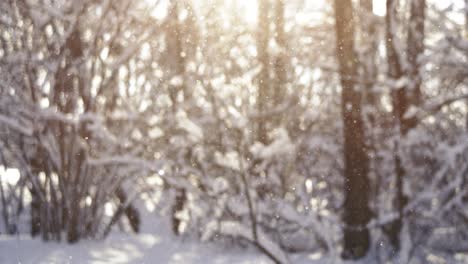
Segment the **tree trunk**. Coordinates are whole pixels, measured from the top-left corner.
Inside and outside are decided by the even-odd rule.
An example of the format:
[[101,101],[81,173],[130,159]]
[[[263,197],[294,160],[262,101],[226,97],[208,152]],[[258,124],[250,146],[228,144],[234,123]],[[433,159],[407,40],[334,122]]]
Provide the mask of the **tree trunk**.
[[[387,75],[391,82],[395,83],[403,76],[399,54],[395,44],[396,38],[395,33],[396,25],[397,3],[398,0],[387,0],[386,5],[386,10],[387,10],[385,19],[386,23],[386,46],[388,70]],[[406,99],[403,88],[397,87],[391,87],[393,110],[393,117],[396,118],[397,123],[399,123],[403,116],[403,112],[406,107]],[[402,179],[404,174],[397,148],[395,146],[395,161],[396,189],[397,194],[396,195],[393,203],[395,208],[402,208]],[[384,229],[395,251],[398,251],[400,246],[399,240],[399,235],[402,228],[402,217],[400,217],[384,228]]]
[[[377,77],[377,71],[376,58],[378,53],[377,30],[373,10],[373,0],[360,0],[361,22],[361,39],[364,50],[360,59],[362,61],[363,71],[363,79],[365,88],[363,102],[370,107],[376,107],[377,103],[378,97],[374,90],[375,81]],[[376,119],[375,113],[365,113],[370,122],[373,124]],[[371,112],[377,112],[376,110]]]
[[[284,99],[286,79],[287,78],[286,73],[286,38],[284,30],[285,23],[284,20],[284,0],[276,0],[274,18],[275,16],[275,33],[274,35],[278,50],[277,54],[276,54],[274,66],[275,72],[274,93],[274,103],[276,107],[281,104],[283,99]],[[279,116],[277,121],[279,122],[281,120],[281,116]]]
[[381,186],[377,161],[378,157],[377,143],[378,137],[377,133],[380,133],[375,129],[379,124],[378,122],[381,111],[378,100],[380,95],[376,89],[376,83],[378,70],[377,63],[377,59],[379,52],[378,47],[379,43],[376,20],[373,10],[373,0],[360,0],[359,4],[360,10],[360,45],[363,50],[360,54],[361,70],[364,90],[362,92],[363,97],[362,104],[365,131],[368,131],[366,142],[369,159],[369,178],[374,180],[372,187],[369,193],[371,202],[376,206],[377,199]]
[[[406,92],[409,99],[409,106],[414,105],[419,105],[421,100],[421,88],[422,78],[420,73],[421,63],[420,57],[424,51],[425,27],[425,20],[426,0],[411,0],[410,13],[407,42],[407,60],[408,64],[407,75],[408,83]],[[403,119],[402,128],[402,133],[405,134],[416,125],[416,119]]]
[[[420,88],[422,80],[420,74],[420,63],[419,58],[424,49],[424,29],[425,11],[426,5],[425,0],[411,0],[406,54],[408,68],[403,71],[398,51],[395,45],[396,38],[395,34],[396,24],[397,0],[387,0],[386,29],[386,46],[387,52],[388,74],[389,79],[395,84],[403,77],[407,77],[407,83],[401,87],[392,87],[392,100],[394,117],[399,130],[400,138],[404,138],[409,131],[416,126],[417,120],[414,118],[405,118],[405,114],[411,105],[420,105],[421,93]],[[409,198],[403,193],[404,179],[408,176],[403,165],[399,150],[400,144],[395,145],[395,159],[396,193],[393,204],[399,216],[396,220],[386,227],[386,232],[393,247],[396,252],[400,250],[400,235],[403,225],[403,211]]]
[[[191,97],[186,84],[186,54],[183,45],[183,32],[181,22],[179,21],[180,9],[178,1],[173,1],[170,11],[170,16],[169,33],[171,37],[167,45],[172,48],[171,56],[174,59],[173,70],[176,77],[181,79],[181,83],[178,83],[171,85],[169,93],[172,101],[172,111],[173,119],[175,118],[179,107],[177,100],[180,92],[182,92],[184,103],[189,102]],[[181,222],[177,215],[178,212],[183,209],[187,198],[185,194],[185,189],[181,188],[176,190],[176,195],[171,214],[172,230],[175,235],[180,235],[179,229]],[[175,120],[173,124],[173,130],[176,127]]]
[[111,230],[111,229],[119,220],[125,213],[129,221],[130,226],[135,233],[139,233],[140,223],[140,216],[136,208],[132,204],[128,202],[128,199],[127,195],[121,186],[116,189],[115,194],[119,202],[118,207],[116,211],[113,215],[108,225],[104,229],[103,233],[103,237],[107,237]]
[[[9,230],[10,230],[9,218],[8,211],[8,206],[6,201],[5,194],[3,188],[2,176],[1,178],[0,176],[0,201],[1,211],[5,228],[5,232],[8,234],[10,234]],[[1,235],[1,231],[0,233]]]
[[341,79],[342,95],[342,108],[344,143],[344,162],[345,166],[344,171],[345,180],[344,187],[345,195],[343,219],[345,223],[344,234],[344,241],[343,258],[348,259],[357,259],[365,256],[369,250],[370,242],[369,230],[366,226],[371,218],[371,212],[368,203],[369,196],[368,161],[364,137],[363,124],[361,113],[361,93],[357,89],[355,81],[357,77],[357,57],[354,50],[354,25],[352,4],[351,0],[335,0],[336,42],[336,53],[339,64],[339,70]]
[[[465,38],[468,39],[468,0],[465,0],[465,33]],[[465,123],[467,131],[468,129],[468,111],[467,111],[466,115],[465,119],[466,117]],[[468,99],[467,99],[465,104],[466,108],[467,110],[468,108]]]
[[[257,77],[258,87],[258,94],[257,99],[258,111],[261,113],[266,110],[269,97],[268,89],[269,87],[269,61],[268,50],[269,32],[268,5],[267,0],[259,0],[258,5],[258,21],[257,44],[257,57],[261,68],[259,73]],[[267,135],[266,118],[259,118],[257,131],[258,135],[258,140],[264,144],[268,143],[267,142]]]
[[119,200],[121,208],[122,206],[123,208],[125,205],[124,213],[127,217],[129,221],[130,226],[135,233],[138,233],[140,228],[140,222],[141,222],[139,214],[136,208],[131,204],[127,205],[129,206],[125,206],[126,205],[127,201],[127,195],[121,186],[116,191],[116,195]]
[[180,232],[180,227],[181,221],[177,215],[180,212],[184,209],[186,198],[187,200],[185,189],[181,188],[176,190],[176,194],[175,203],[172,208],[172,229],[174,234],[178,235],[182,232]]
[[41,217],[40,219],[41,204],[39,196],[33,186],[30,188],[31,200],[30,208],[31,218],[30,222],[31,226],[31,236],[34,237],[38,235],[39,235],[41,228]]

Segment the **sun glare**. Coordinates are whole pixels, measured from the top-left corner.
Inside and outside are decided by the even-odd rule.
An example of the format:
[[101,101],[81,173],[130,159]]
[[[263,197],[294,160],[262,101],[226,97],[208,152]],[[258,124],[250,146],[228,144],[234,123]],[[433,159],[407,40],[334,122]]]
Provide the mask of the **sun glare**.
[[257,21],[258,11],[258,4],[257,0],[239,0],[238,3],[241,14],[240,15],[245,18],[245,20],[249,23],[253,24]]
[[17,183],[19,181],[20,175],[20,174],[18,169],[10,168],[6,168],[2,166],[0,166],[0,179],[3,185],[4,184],[9,184],[13,185]]
[[[227,0],[225,3],[225,7],[229,9],[233,12],[238,12],[238,17],[239,17],[249,24],[254,24],[257,22],[258,10],[258,0]],[[152,8],[151,12],[153,17],[157,19],[163,19],[167,14],[167,10],[169,1],[165,1],[145,0]],[[373,10],[376,15],[380,16],[384,16],[386,11],[385,1],[379,0],[373,0]],[[317,0],[310,4],[316,7],[321,7],[327,3],[323,0]],[[197,5],[200,2],[193,2]],[[156,6],[153,4],[158,3]],[[206,1],[209,3],[212,1]]]
[[[223,5],[229,12],[236,12],[238,17],[250,24],[254,24],[257,20],[258,10],[258,0],[226,0]],[[152,7],[151,13],[154,18],[158,19],[163,19],[167,14],[170,1],[165,1],[145,0],[150,7]],[[205,0],[207,1],[196,1],[192,2],[196,8],[195,9],[202,7],[206,7],[206,5],[215,4],[216,1]]]
[[386,1],[380,0],[373,0],[373,10],[374,14],[375,14],[379,16],[384,16],[386,12]]

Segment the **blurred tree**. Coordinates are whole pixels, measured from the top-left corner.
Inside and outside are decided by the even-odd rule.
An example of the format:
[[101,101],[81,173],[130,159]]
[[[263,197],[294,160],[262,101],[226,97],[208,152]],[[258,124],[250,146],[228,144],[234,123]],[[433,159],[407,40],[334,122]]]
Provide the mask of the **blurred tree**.
[[369,187],[368,171],[369,162],[365,142],[365,138],[361,108],[362,95],[356,83],[358,78],[357,69],[357,58],[354,47],[355,35],[355,21],[353,15],[354,13],[351,1],[340,1],[336,0],[334,4],[335,10],[336,32],[336,55],[339,65],[339,72],[341,81],[342,93],[342,101],[341,105],[343,118],[344,150],[344,190],[345,196],[343,217],[345,225],[343,232],[344,234],[344,242],[343,257],[347,259],[355,259],[363,257],[367,254],[370,246],[370,237],[367,225],[371,217],[371,212],[369,206]]

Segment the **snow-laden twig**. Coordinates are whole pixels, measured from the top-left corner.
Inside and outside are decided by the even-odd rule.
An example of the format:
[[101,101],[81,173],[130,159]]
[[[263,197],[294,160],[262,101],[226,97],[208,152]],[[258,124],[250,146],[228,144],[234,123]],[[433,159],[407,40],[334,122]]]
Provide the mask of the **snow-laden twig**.
[[406,119],[416,118],[420,121],[428,117],[433,115],[439,111],[445,106],[449,105],[457,101],[468,99],[468,94],[461,94],[463,95],[458,95],[443,99],[442,100],[438,99],[427,103],[423,106],[420,108],[410,107],[403,117]]
[[260,250],[264,253],[276,263],[290,263],[289,259],[282,249],[276,244],[272,242],[270,238],[260,229],[257,229],[257,238],[254,238],[250,228],[238,222],[230,221],[222,221],[219,226],[219,232],[224,235],[244,238],[252,243]]
[[22,125],[16,120],[18,119],[13,119],[11,118],[0,114],[0,123],[1,123],[14,130],[23,134],[24,135],[28,136],[32,136],[33,132],[33,129],[30,127]]

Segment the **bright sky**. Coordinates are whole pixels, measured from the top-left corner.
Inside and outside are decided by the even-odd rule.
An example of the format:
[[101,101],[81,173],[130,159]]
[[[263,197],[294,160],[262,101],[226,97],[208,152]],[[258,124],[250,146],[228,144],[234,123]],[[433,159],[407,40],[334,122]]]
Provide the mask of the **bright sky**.
[[7,168],[5,171],[5,168],[2,166],[0,166],[0,177],[2,184],[8,183],[13,185],[14,184],[19,180],[20,175],[18,170],[16,169]]
[[[428,3],[433,4],[437,6],[442,9],[446,8],[451,5],[452,5],[456,8],[462,8],[465,4],[464,5],[464,0],[428,0]],[[384,0],[373,0],[374,9],[374,13],[381,16],[385,15],[386,5],[386,1]],[[324,0],[319,0],[322,1]]]
[[[258,0],[225,0],[228,6],[234,6],[238,7],[240,12],[247,22],[252,23],[256,23],[258,11]],[[441,8],[445,8],[450,5],[453,4],[455,8],[462,8],[464,5],[464,0],[428,0],[429,3],[437,5]],[[373,0],[374,11],[375,15],[384,16],[386,11],[386,0]],[[153,15],[158,18],[162,18],[166,15],[168,0],[163,0],[155,10],[153,10]],[[327,3],[330,0],[314,0],[312,5],[319,7]],[[154,4],[155,0],[146,0],[149,4]],[[198,2],[198,0],[194,2],[195,6],[196,4],[204,1]],[[205,0],[208,5],[211,1],[209,0]]]
[[[238,0],[240,6],[245,12],[245,16],[248,21],[255,21],[257,16],[257,11],[258,7],[257,0]],[[378,15],[384,15],[385,13],[385,0],[373,0],[374,9],[374,13]],[[325,4],[327,0],[315,0],[313,5],[320,6],[321,6]],[[459,1],[463,1],[464,0],[457,0]]]
[[373,11],[376,15],[383,16],[385,15],[386,5],[386,1],[384,0],[373,0]]

